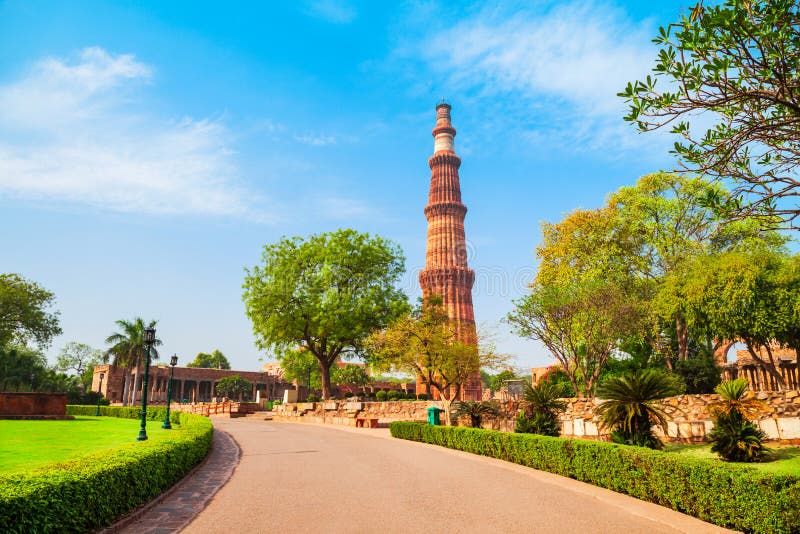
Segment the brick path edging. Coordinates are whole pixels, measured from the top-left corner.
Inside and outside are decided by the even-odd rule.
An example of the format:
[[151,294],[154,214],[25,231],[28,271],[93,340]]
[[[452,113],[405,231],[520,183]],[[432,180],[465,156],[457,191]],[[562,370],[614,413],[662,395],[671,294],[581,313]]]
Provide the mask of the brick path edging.
[[97,534],[163,534],[179,532],[189,524],[199,512],[203,510],[216,493],[229,480],[240,460],[241,449],[234,439],[227,433],[215,428],[212,443],[212,450],[206,459],[191,471],[180,481],[164,493],[135,511],[127,515],[114,524],[102,530]]

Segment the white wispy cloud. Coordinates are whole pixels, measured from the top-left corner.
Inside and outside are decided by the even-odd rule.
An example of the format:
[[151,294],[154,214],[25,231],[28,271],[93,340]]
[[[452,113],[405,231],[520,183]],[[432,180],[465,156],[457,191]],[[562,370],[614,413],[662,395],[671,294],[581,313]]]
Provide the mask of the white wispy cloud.
[[335,136],[325,135],[295,135],[294,138],[298,142],[312,146],[327,146],[336,144],[337,140]]
[[[424,59],[427,66],[442,82],[443,87],[496,109],[499,114],[526,116],[529,120],[519,120],[525,138],[593,149],[606,149],[610,146],[641,146],[641,139],[634,141],[635,133],[622,119],[626,107],[617,95],[628,81],[638,79],[650,72],[655,52],[650,42],[652,29],[646,24],[634,22],[619,8],[607,3],[590,1],[556,5],[536,3],[513,9],[484,8],[445,28],[433,28],[413,50]],[[401,43],[401,54],[409,55],[409,43]],[[502,98],[502,106],[497,105],[498,96]]]
[[357,11],[347,0],[313,0],[306,3],[305,10],[307,14],[327,21],[336,24],[346,24],[351,22],[357,17]]
[[40,60],[22,77],[0,87],[0,191],[14,197],[95,205],[109,210],[163,214],[192,214],[252,217],[253,194],[240,185],[230,133],[221,119],[185,118],[166,120],[148,113],[137,101],[138,90],[152,79],[152,69],[131,55],[110,53],[100,48],[87,48],[70,60],[47,58]]

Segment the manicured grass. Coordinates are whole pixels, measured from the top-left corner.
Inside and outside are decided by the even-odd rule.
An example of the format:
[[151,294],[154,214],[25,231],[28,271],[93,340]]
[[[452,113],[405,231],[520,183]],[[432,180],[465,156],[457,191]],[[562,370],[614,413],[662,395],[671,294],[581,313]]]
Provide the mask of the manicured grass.
[[671,444],[665,448],[666,451],[688,457],[701,458],[715,460],[728,465],[735,465],[755,468],[761,471],[775,474],[800,476],[800,447],[784,446],[771,446],[772,452],[769,459],[765,462],[751,463],[740,463],[730,464],[719,459],[718,455],[711,452],[711,445],[693,445]]
[[[54,421],[30,421],[0,420],[0,473],[22,472],[35,469],[47,464],[83,456],[106,449],[111,449],[125,443],[136,442],[140,425],[140,420],[103,417],[76,416],[74,420]],[[158,440],[167,436],[172,432],[180,432],[180,427],[173,423],[173,431],[161,429],[162,421],[147,421],[147,432],[149,440]]]

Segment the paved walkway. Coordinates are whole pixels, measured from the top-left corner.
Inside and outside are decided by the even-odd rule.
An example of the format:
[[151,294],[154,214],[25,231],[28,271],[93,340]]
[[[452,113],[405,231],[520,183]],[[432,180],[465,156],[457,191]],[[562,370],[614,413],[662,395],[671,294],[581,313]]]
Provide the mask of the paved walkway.
[[[719,528],[659,506],[576,481],[489,458],[391,438],[385,429],[361,429],[307,424],[266,422],[255,419],[215,420],[215,427],[232,435],[242,449],[242,459],[233,477],[185,529],[184,533],[353,532],[472,532],[633,533],[724,532]],[[163,519],[155,530],[134,530],[138,532],[159,532],[167,526],[171,514],[179,515],[189,510],[165,504]],[[191,488],[181,495],[191,501]]]
[[241,452],[238,445],[228,433],[215,428],[212,451],[207,459],[187,478],[162,497],[158,503],[148,508],[134,521],[129,523],[120,530],[114,528],[108,529],[112,532],[122,532],[126,534],[167,534],[181,531],[187,524],[203,510],[218,490],[227,483],[239,462]]

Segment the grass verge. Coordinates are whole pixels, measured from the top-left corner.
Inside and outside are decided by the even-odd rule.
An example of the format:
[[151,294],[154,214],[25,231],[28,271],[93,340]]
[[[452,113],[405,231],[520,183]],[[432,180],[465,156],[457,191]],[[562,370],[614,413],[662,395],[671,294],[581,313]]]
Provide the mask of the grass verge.
[[[154,498],[178,481],[207,455],[210,449],[213,430],[211,422],[205,417],[175,412],[170,419],[180,424],[180,430],[173,430],[165,437],[141,442],[131,441],[117,447],[103,450],[75,459],[49,464],[34,470],[0,475],[0,530],[5,533],[89,532],[113,523],[117,518]],[[124,419],[135,419],[135,409],[111,407],[102,412],[109,416],[117,415]],[[148,410],[148,419],[153,421],[164,420],[164,409]],[[68,407],[68,414],[83,415],[95,407]]]

